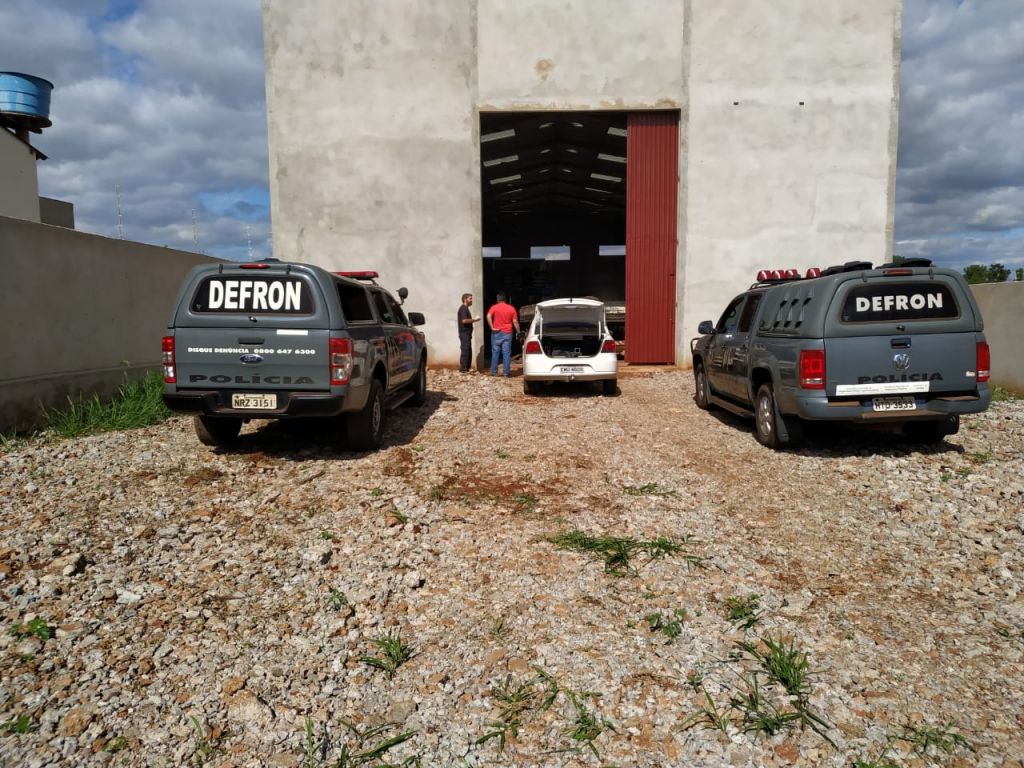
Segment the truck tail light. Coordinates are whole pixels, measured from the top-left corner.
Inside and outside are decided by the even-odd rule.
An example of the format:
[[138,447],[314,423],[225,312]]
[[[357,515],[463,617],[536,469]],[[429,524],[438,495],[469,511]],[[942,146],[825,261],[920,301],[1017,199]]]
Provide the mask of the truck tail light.
[[608,339],[603,342],[601,353],[616,353],[616,342],[612,339]]
[[825,352],[822,348],[817,350],[801,350],[799,357],[799,376],[801,389],[825,389],[826,373]]
[[978,382],[985,382],[989,381],[990,375],[990,350],[987,342],[977,342],[976,347],[976,370]]
[[162,354],[163,374],[164,382],[170,384],[176,383],[176,375],[175,352],[174,336],[164,336],[162,339]]
[[538,340],[532,340],[528,341],[524,350],[524,354],[542,354],[542,349]]
[[330,381],[331,386],[348,384],[353,368],[352,343],[350,338],[330,338],[329,343]]

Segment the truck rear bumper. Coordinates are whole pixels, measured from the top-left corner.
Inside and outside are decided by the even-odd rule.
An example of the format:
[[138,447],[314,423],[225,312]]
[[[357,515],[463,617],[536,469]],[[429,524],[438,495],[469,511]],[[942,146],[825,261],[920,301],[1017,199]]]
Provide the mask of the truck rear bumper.
[[279,408],[270,410],[237,409],[230,407],[231,393],[223,390],[192,390],[184,392],[166,393],[162,395],[163,401],[170,410],[181,413],[237,417],[249,419],[268,419],[302,417],[326,417],[335,416],[346,410],[346,396],[326,393],[276,392]]
[[871,398],[834,398],[830,400],[823,397],[795,396],[790,407],[780,404],[784,413],[793,413],[806,420],[842,421],[868,423],[899,422],[942,419],[949,416],[983,412],[988,408],[990,397],[987,387],[977,395],[958,395],[922,397],[917,396],[914,410],[874,411]]

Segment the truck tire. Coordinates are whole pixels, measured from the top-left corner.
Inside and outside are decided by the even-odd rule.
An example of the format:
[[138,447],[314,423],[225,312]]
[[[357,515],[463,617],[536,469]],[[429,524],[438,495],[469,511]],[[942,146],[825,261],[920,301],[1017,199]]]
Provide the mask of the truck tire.
[[365,405],[362,410],[350,414],[347,418],[347,435],[349,448],[356,451],[368,451],[377,450],[381,445],[384,428],[386,410],[382,386],[377,379],[372,379],[370,386],[370,391]]
[[710,410],[712,406],[710,400],[707,377],[704,367],[702,363],[698,363],[695,367],[694,371],[695,381],[695,400],[698,407],[703,410]]
[[617,379],[602,380],[602,391],[604,396],[609,397],[614,397],[617,393]]
[[778,412],[773,389],[771,383],[764,383],[758,389],[754,404],[756,436],[758,441],[765,446],[776,450],[786,447],[793,447],[799,444],[803,437],[802,421],[797,417],[791,416],[781,416]]
[[236,442],[242,423],[241,418],[217,417],[198,415],[193,418],[194,428],[197,436],[202,444],[215,447],[227,446]]
[[413,394],[405,403],[409,406],[414,407],[422,406],[426,400],[427,385],[426,382],[426,360],[421,360],[416,374],[409,386]]

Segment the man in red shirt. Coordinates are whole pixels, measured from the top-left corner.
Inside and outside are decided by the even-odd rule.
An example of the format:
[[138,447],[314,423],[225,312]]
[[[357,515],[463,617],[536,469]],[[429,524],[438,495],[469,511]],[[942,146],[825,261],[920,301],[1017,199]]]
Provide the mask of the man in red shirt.
[[499,355],[501,355],[505,377],[509,377],[511,368],[511,345],[513,329],[517,334],[520,329],[517,312],[514,307],[506,302],[506,296],[502,293],[497,293],[497,302],[487,312],[487,322],[491,332],[491,376],[496,375]]

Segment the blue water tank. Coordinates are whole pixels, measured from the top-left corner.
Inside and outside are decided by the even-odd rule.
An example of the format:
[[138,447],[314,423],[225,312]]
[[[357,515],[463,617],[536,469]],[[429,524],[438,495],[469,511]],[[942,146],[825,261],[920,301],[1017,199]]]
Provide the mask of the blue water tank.
[[41,129],[53,125],[49,119],[50,100],[53,84],[45,79],[17,72],[0,72],[0,122],[15,127],[26,128],[37,132]]

